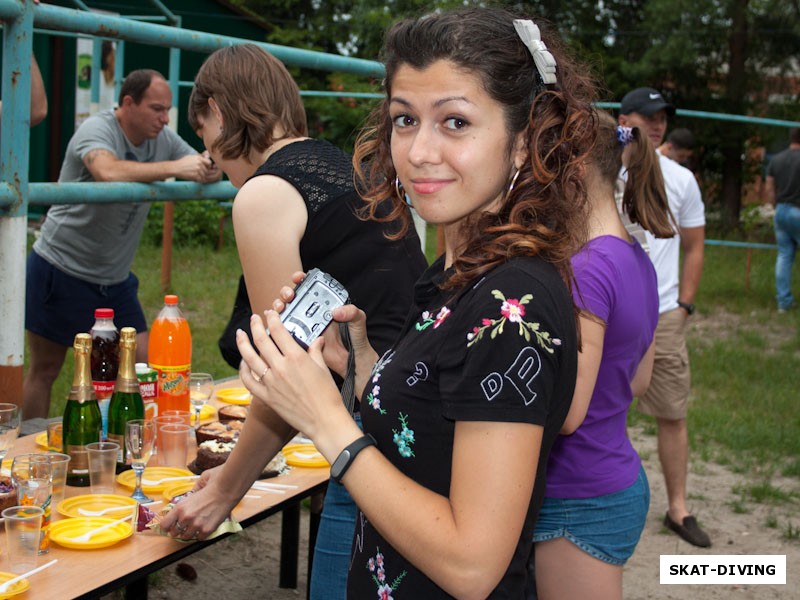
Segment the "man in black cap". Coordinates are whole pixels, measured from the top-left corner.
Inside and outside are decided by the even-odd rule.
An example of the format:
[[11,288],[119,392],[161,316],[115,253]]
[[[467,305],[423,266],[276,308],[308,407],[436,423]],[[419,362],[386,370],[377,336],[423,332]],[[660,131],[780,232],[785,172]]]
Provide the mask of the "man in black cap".
[[[702,273],[705,223],[703,203],[699,187],[691,171],[659,153],[659,159],[671,211],[677,225],[677,236],[667,239],[658,239],[646,232],[651,258],[658,276],[659,298],[659,321],[655,336],[656,355],[650,387],[637,403],[638,411],[656,417],[658,432],[658,453],[665,479],[668,503],[664,524],[691,544],[702,547],[712,546],[709,538],[686,507],[686,486],[688,466],[688,434],[686,420],[690,387],[690,374],[685,337],[686,322],[694,311],[694,299]],[[621,103],[619,122],[622,126],[637,127],[651,140],[656,149],[662,143],[667,126],[667,117],[675,115],[675,107],[666,101],[656,89],[638,88],[626,94]],[[682,251],[683,265],[681,270],[680,257]]]

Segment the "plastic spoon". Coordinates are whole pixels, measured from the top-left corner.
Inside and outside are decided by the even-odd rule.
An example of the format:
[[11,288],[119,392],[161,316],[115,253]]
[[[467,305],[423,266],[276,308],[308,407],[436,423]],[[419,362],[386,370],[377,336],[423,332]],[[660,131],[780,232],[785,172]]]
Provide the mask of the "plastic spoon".
[[130,519],[132,515],[128,515],[128,516],[106,524],[91,530],[81,535],[64,539],[72,542],[88,542],[92,536],[96,534],[111,528]]
[[14,584],[21,580],[26,578],[47,568],[58,562],[58,559],[54,559],[49,562],[39,567],[33,569],[27,572],[17,576],[3,583],[0,587],[0,594],[4,593]]

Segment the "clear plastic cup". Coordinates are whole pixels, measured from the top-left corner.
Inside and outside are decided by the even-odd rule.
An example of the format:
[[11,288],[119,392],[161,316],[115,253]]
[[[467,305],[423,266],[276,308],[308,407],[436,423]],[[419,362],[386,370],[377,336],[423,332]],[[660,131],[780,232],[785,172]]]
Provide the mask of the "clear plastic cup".
[[90,483],[92,494],[113,494],[115,490],[116,462],[120,448],[118,443],[105,441],[107,442],[96,442],[88,444],[86,448],[88,455]]
[[189,425],[182,423],[168,423],[160,426],[158,434],[159,444],[159,461],[161,466],[186,468],[189,445],[189,435],[193,432],[193,428]]
[[41,533],[41,529],[44,511],[40,506],[13,506],[2,511],[2,516],[5,524],[8,561],[11,572],[22,573],[36,567]]

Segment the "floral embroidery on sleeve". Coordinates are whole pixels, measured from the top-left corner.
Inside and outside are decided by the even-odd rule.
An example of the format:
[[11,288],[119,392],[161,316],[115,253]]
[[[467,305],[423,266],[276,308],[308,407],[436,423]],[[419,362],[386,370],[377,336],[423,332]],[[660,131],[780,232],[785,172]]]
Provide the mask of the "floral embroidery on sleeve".
[[387,364],[391,362],[394,355],[394,351],[387,351],[376,363],[373,369],[372,378],[371,380],[374,385],[365,398],[366,403],[381,414],[385,416],[386,412],[381,406],[381,402],[379,397],[380,391],[380,386],[378,383],[381,377],[381,373]]
[[377,552],[375,557],[368,558],[367,567],[372,574],[372,579],[378,587],[377,592],[379,600],[393,600],[392,592],[396,590],[407,573],[405,570],[390,583],[386,583],[386,574],[383,554],[376,548]]
[[533,298],[533,294],[527,294],[519,299],[506,299],[502,292],[493,289],[492,296],[501,302],[500,311],[500,317],[495,319],[483,318],[480,327],[476,326],[467,335],[467,347],[471,346],[482,338],[486,330],[490,330],[490,339],[494,339],[498,335],[502,334],[507,323],[516,324],[518,328],[518,333],[527,341],[531,341],[531,332],[535,337],[538,345],[548,353],[554,353],[553,346],[559,346],[562,341],[558,338],[552,338],[549,332],[540,330],[540,322],[528,322],[523,319],[526,313],[525,307]]
[[415,329],[418,331],[422,331],[433,325],[434,329],[438,328],[447,317],[451,314],[451,310],[443,305],[435,317],[433,317],[431,311],[424,311],[421,316],[421,322],[415,323]]

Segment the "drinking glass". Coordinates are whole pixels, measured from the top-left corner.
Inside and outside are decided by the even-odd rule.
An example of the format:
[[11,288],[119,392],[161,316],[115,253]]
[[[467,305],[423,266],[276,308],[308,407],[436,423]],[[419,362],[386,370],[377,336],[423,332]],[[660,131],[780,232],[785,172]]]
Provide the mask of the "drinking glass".
[[8,451],[14,443],[18,436],[21,422],[20,415],[20,411],[18,405],[7,403],[0,403],[0,463],[4,459]]
[[151,420],[137,419],[126,422],[125,443],[131,458],[131,463],[135,476],[135,487],[132,497],[141,503],[152,501],[143,492],[141,486],[142,477],[145,467],[151,456],[154,446],[156,431],[156,423]]
[[196,373],[192,372],[189,379],[190,399],[191,404],[195,412],[195,425],[199,426],[200,422],[200,415],[202,408],[209,400],[213,392],[214,383],[213,376],[207,373]]

